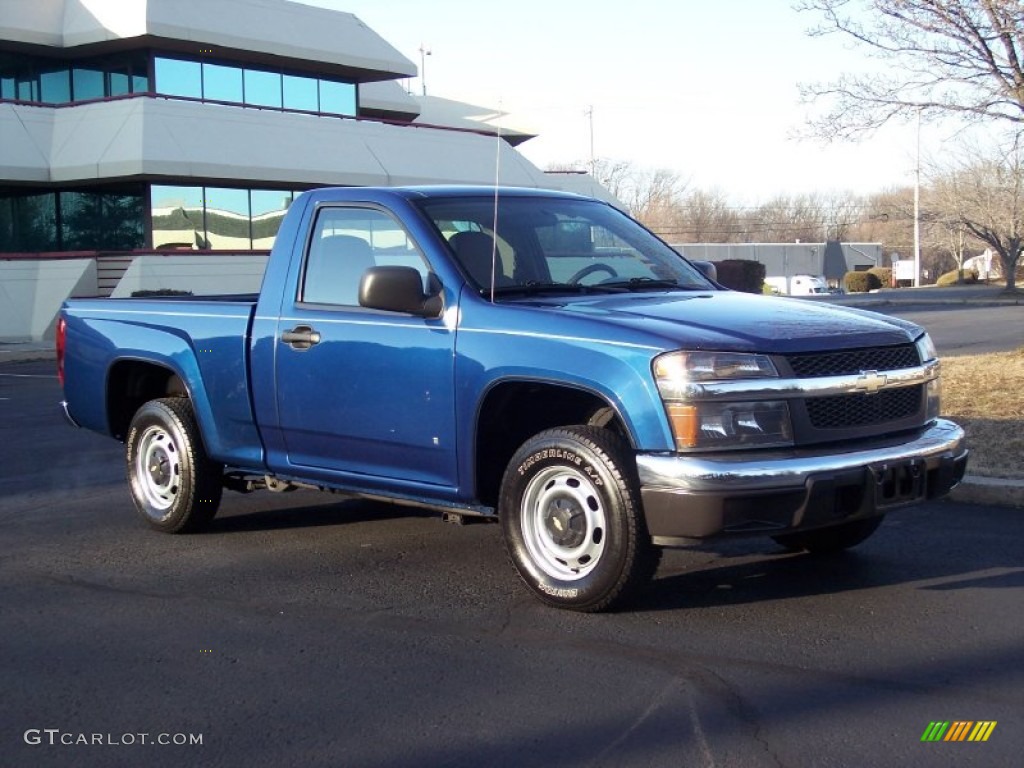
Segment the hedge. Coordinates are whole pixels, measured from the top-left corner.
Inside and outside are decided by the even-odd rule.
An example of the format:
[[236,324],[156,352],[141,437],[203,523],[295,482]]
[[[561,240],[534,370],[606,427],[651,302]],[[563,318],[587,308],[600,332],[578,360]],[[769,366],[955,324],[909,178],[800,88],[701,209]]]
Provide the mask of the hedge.
[[892,269],[888,267],[874,267],[868,270],[868,273],[875,275],[879,280],[881,284],[881,287],[888,287],[892,286]]
[[969,284],[976,283],[978,279],[978,272],[972,269],[963,271],[963,280],[960,279],[960,271],[953,270],[940,276],[936,282],[936,286],[945,287],[960,284]]
[[730,259],[714,262],[717,272],[717,281],[721,284],[734,290],[750,293],[758,294],[762,293],[766,271],[765,265],[753,260]]
[[194,296],[193,292],[189,290],[185,290],[166,288],[160,289],[147,289],[132,291],[131,298],[159,297],[168,296]]
[[865,293],[882,287],[882,283],[878,276],[870,271],[855,271],[846,273],[844,277],[844,284],[848,293]]

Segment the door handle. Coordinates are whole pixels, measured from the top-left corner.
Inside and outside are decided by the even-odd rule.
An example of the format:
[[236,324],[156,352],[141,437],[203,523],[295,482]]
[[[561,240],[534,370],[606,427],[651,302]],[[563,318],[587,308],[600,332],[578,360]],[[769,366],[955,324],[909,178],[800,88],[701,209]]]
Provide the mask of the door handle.
[[283,332],[281,336],[282,343],[286,344],[297,350],[305,350],[321,342],[321,334],[309,326],[303,325],[299,325],[291,330]]

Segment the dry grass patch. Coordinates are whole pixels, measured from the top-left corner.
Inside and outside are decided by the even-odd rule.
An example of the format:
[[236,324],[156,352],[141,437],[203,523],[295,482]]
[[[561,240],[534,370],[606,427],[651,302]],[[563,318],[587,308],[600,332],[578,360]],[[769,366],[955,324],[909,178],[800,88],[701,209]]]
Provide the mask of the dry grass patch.
[[1024,347],[1014,351],[942,359],[942,410],[944,415],[961,424],[967,433],[971,456],[968,467],[968,474],[994,477],[1024,479]]

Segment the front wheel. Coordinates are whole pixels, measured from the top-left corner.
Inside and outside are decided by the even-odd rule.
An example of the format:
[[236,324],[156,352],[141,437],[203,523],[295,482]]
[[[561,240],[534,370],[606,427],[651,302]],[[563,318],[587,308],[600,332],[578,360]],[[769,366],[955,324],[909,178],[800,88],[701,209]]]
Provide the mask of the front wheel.
[[856,546],[873,534],[882,523],[884,515],[851,521],[826,528],[772,537],[775,542],[792,551],[806,550],[812,553],[825,553],[836,552]]
[[653,576],[661,552],[651,545],[640,505],[635,467],[628,446],[614,434],[601,428],[578,426],[547,430],[531,438],[514,454],[502,481],[499,514],[508,553],[525,583],[542,601],[558,607],[589,612],[607,610],[622,604],[634,591]]
[[126,443],[127,476],[136,508],[146,522],[160,531],[171,533],[193,532],[203,528],[215,515],[222,496],[222,467],[207,457],[190,400],[182,398],[166,398],[146,402],[133,417]]

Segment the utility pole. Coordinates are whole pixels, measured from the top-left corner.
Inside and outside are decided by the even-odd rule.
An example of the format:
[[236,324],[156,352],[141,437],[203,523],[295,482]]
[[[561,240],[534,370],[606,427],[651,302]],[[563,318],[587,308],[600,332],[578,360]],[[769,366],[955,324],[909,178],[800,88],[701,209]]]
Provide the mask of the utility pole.
[[589,104],[584,113],[589,122],[589,140],[590,156],[589,163],[591,176],[596,177],[596,159],[594,145],[594,129],[593,106]]

